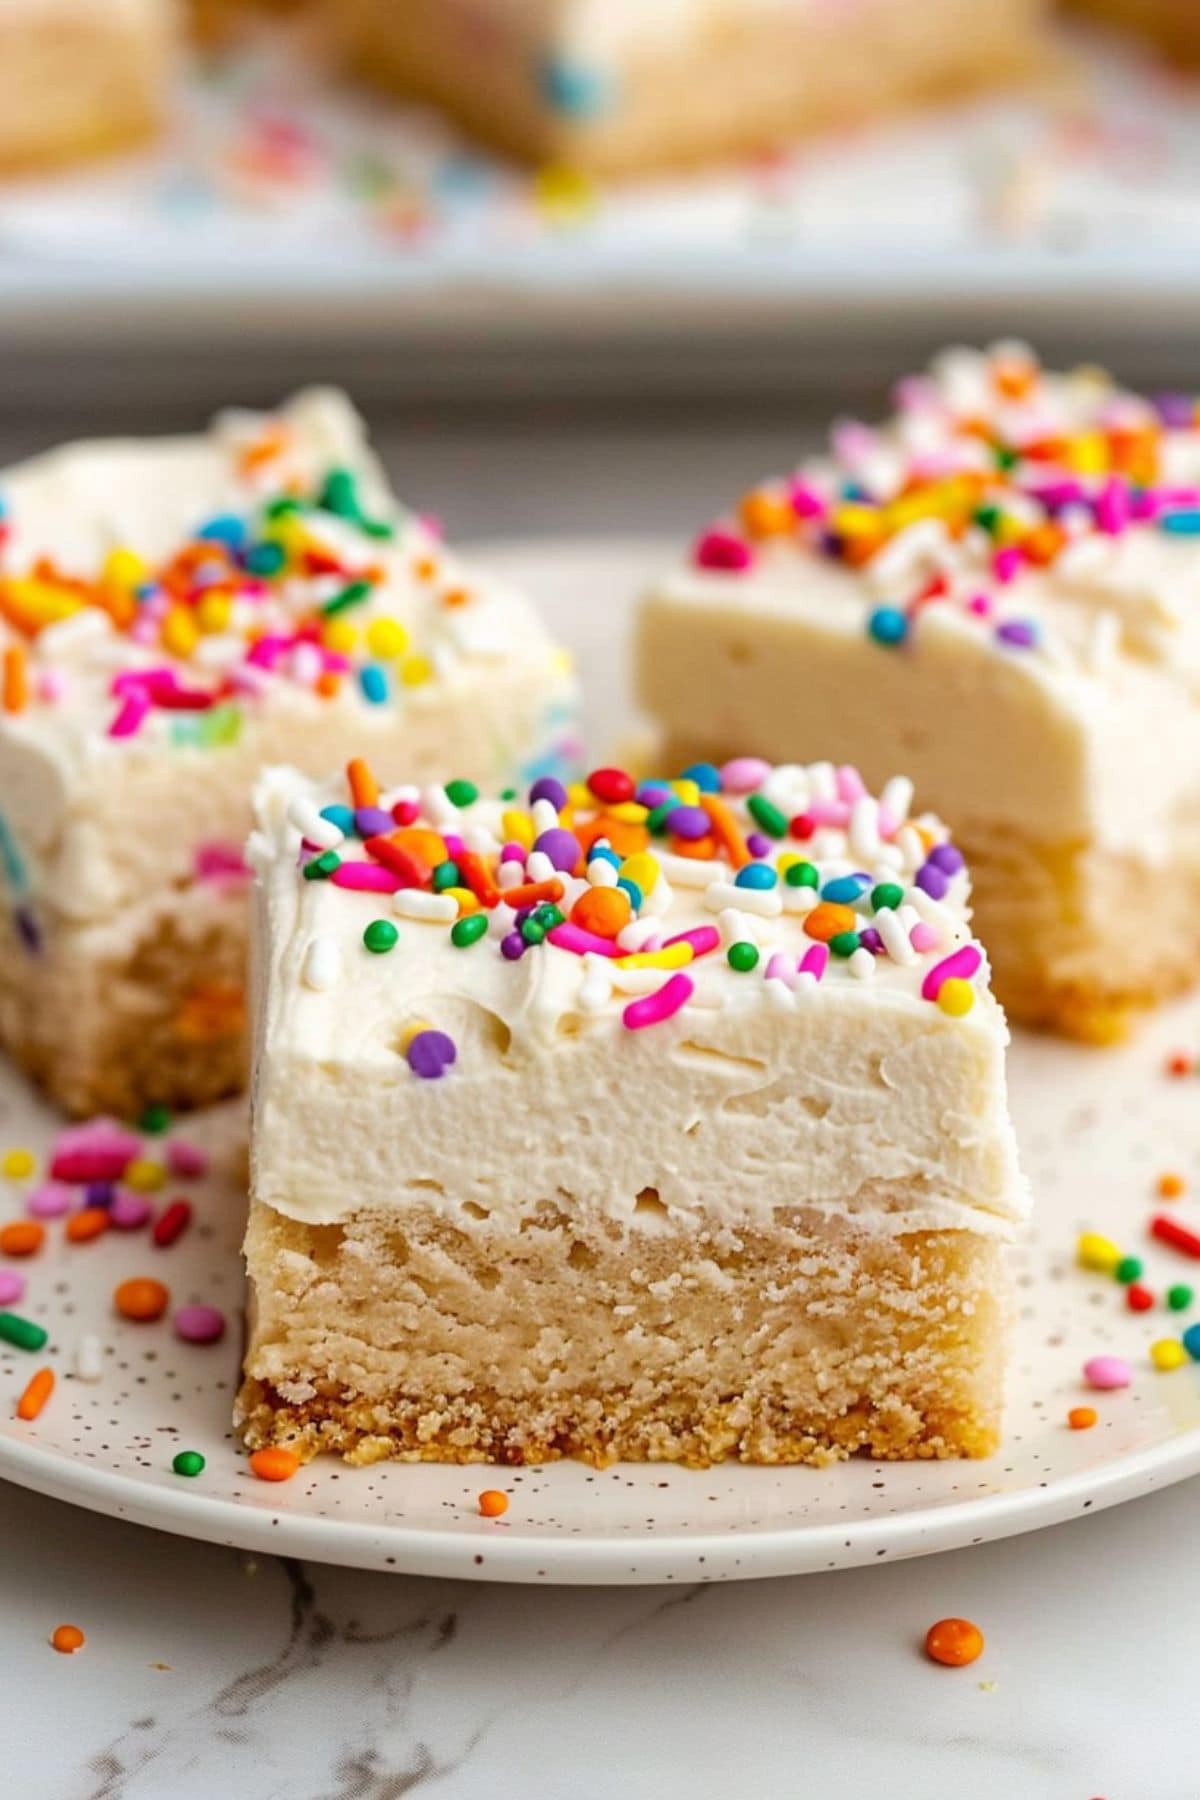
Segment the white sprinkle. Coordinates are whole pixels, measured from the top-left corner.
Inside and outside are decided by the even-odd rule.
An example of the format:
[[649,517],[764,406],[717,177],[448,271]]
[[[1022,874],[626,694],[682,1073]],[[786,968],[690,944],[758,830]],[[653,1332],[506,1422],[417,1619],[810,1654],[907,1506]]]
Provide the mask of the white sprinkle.
[[324,850],[335,848],[344,841],[344,833],[335,823],[322,817],[314,803],[308,797],[300,795],[293,798],[288,807],[288,820],[301,834],[303,838]]
[[944,941],[952,938],[961,926],[961,919],[941,902],[935,900],[922,889],[915,887],[910,890],[909,897],[921,919],[933,925],[940,933]]
[[616,941],[619,948],[630,954],[635,954],[647,948],[650,942],[661,935],[656,923],[643,915],[630,920],[619,932]]
[[714,859],[695,859],[656,852],[661,872],[678,886],[691,889],[706,888],[713,879],[727,874],[728,866],[725,862]]
[[498,854],[501,847],[500,842],[493,833],[480,824],[467,824],[460,832],[465,848],[469,851],[486,856]]
[[497,885],[502,889],[523,885],[526,879],[523,865],[513,860],[506,860],[499,864],[497,874]]
[[103,1378],[103,1350],[100,1338],[93,1334],[86,1334],[78,1340],[75,1353],[75,1373],[79,1380],[87,1382],[97,1382]]
[[423,921],[445,923],[454,921],[458,915],[458,903],[450,894],[429,892],[412,888],[399,890],[393,897],[393,911],[399,916]]
[[888,814],[897,830],[907,820],[914,792],[912,780],[904,776],[896,776],[887,782],[880,796],[880,809]]
[[340,973],[340,951],[336,939],[323,935],[314,938],[309,944],[305,953],[302,978],[308,987],[317,991],[328,991],[335,987]]
[[881,908],[873,915],[872,924],[879,932],[889,956],[898,964],[907,965],[915,961],[916,955],[909,940],[908,932],[897,913],[889,908]]
[[555,879],[559,873],[549,856],[543,852],[531,851],[526,861],[526,872],[525,879],[531,882],[537,882]]
[[604,857],[595,857],[587,864],[587,881],[593,887],[616,888],[619,878],[618,870]]
[[552,802],[545,798],[541,798],[533,803],[531,810],[535,838],[548,830],[557,828],[559,824],[559,815]]
[[838,797],[836,772],[832,763],[825,761],[810,765],[807,772],[813,802],[835,801]]
[[456,830],[460,820],[459,810],[449,798],[443,786],[430,786],[423,790],[420,797],[421,809],[427,821],[438,827],[454,827]]
[[717,923],[723,945],[727,947],[733,943],[747,941],[758,943],[759,928],[756,922],[752,921],[737,907],[730,906],[722,910],[718,916]]
[[853,952],[848,960],[848,967],[851,975],[860,980],[870,979],[875,973],[875,959],[870,951],[861,946]]
[[88,646],[100,638],[112,635],[114,629],[110,618],[101,608],[88,606],[45,628],[39,635],[38,644],[39,656],[44,655],[46,662],[53,662],[71,654],[76,648]]
[[794,1007],[795,1002],[792,990],[783,980],[772,977],[764,980],[764,991],[769,1001],[777,1008],[789,1009]]
[[732,883],[718,880],[711,883],[705,890],[704,903],[707,909],[717,913],[732,907],[764,917],[777,917],[783,910],[783,903],[777,887],[768,890],[739,887]]
[[1119,618],[1113,612],[1103,612],[1098,615],[1093,622],[1086,650],[1087,663],[1093,672],[1102,672],[1110,667],[1116,656],[1120,645],[1121,629]]
[[854,802],[851,813],[849,832],[849,843],[854,856],[862,862],[870,862],[878,853],[880,846],[879,823],[879,803],[870,796],[863,796]]
[[903,858],[903,868],[913,871],[921,867],[925,859],[925,850],[924,845],[916,829],[910,825],[905,825],[896,836],[896,844]]
[[783,911],[790,915],[803,916],[810,912],[819,902],[819,895],[816,888],[809,886],[792,886],[785,881],[780,889]]
[[673,894],[670,885],[660,871],[652,889],[643,898],[643,913],[662,917],[670,908],[673,901]]
[[808,971],[800,971],[797,976],[794,993],[797,998],[815,995],[820,987],[816,976]]

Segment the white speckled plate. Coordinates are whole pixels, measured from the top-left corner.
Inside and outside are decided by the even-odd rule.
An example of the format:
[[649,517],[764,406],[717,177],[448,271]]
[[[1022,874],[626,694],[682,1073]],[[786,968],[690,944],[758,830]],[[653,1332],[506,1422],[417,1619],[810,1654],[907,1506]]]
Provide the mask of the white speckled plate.
[[[1170,1049],[1200,1049],[1200,1000],[1160,1016],[1135,1044],[1106,1054],[1020,1037],[1011,1060],[1013,1108],[1040,1211],[1034,1236],[1016,1255],[1020,1315],[1003,1450],[988,1462],[890,1465],[858,1460],[826,1471],[622,1466],[599,1473],[573,1464],[505,1471],[391,1465],[357,1471],[320,1461],[281,1487],[251,1477],[228,1427],[240,1342],[242,1198],[234,1178],[240,1109],[228,1107],[189,1124],[185,1134],[217,1150],[213,1174],[187,1188],[196,1207],[192,1229],[167,1251],[154,1248],[146,1233],[116,1233],[72,1247],[52,1223],[45,1250],[20,1266],[29,1286],[19,1311],[46,1324],[51,1342],[37,1357],[0,1345],[0,1476],[58,1498],[186,1535],[320,1560],[425,1574],[519,1581],[617,1583],[727,1579],[811,1571],[954,1548],[1056,1523],[1200,1472],[1200,1364],[1161,1374],[1149,1364],[1148,1345],[1200,1317],[1200,1308],[1169,1314],[1160,1297],[1171,1282],[1200,1282],[1200,1267],[1147,1241],[1151,1213],[1165,1209],[1200,1228],[1200,1075],[1170,1080],[1163,1070]],[[594,740],[600,743],[627,724],[617,696],[621,601],[655,551],[577,545],[515,548],[494,557],[527,580],[584,664]],[[154,1273],[171,1286],[172,1306],[207,1300],[227,1310],[232,1324],[223,1343],[203,1349],[179,1342],[168,1321],[135,1326],[114,1316],[110,1294],[121,1279]],[[1074,1239],[1082,1228],[1100,1229],[1146,1259],[1146,1282],[1160,1299],[1151,1312],[1132,1314],[1115,1282],[1074,1267]],[[10,1073],[0,1074],[0,1147],[45,1148],[57,1124]],[[1127,1356],[1135,1371],[1130,1389],[1091,1395],[1080,1379],[1083,1360],[1103,1350]],[[56,1368],[60,1381],[40,1419],[26,1424],[13,1418],[17,1393],[40,1362]],[[73,1375],[75,1344],[89,1331],[104,1342],[104,1375],[93,1385]],[[481,1519],[475,1497],[484,1486],[503,1486],[512,1502],[503,1520]],[[173,1475],[170,1462],[180,1448],[200,1449],[208,1466],[196,1480]],[[1190,1191],[1174,1203],[1157,1202],[1155,1177],[1167,1169],[1183,1174]],[[21,1215],[26,1184],[0,1181],[0,1221]],[[1065,1414],[1080,1403],[1095,1404],[1100,1420],[1092,1431],[1070,1431]]]

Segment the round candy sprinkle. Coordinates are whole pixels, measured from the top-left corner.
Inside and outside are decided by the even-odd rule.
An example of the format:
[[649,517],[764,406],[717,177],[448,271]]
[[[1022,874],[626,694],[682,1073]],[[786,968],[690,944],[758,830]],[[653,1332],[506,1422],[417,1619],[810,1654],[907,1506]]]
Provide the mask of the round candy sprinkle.
[[1169,1309],[1173,1311],[1182,1311],[1188,1309],[1193,1303],[1194,1293],[1192,1288],[1186,1284],[1174,1284],[1167,1290],[1166,1303]]
[[148,1158],[135,1158],[127,1163],[120,1177],[128,1185],[139,1191],[146,1192],[158,1191],[165,1184],[167,1172],[163,1164]]
[[375,954],[385,954],[393,949],[399,937],[398,929],[390,920],[378,919],[368,923],[363,933],[363,942],[367,950]]
[[104,1208],[90,1207],[75,1213],[66,1221],[65,1232],[66,1239],[73,1243],[85,1243],[94,1240],[107,1230],[109,1223],[109,1214]]
[[293,1478],[300,1466],[300,1456],[293,1450],[282,1445],[257,1449],[249,1456],[249,1465],[256,1478],[270,1482],[282,1482]]
[[1100,1390],[1114,1390],[1129,1386],[1132,1380],[1132,1368],[1125,1359],[1112,1355],[1099,1355],[1088,1360],[1083,1367],[1083,1375],[1090,1386]]
[[860,878],[854,875],[848,875],[827,881],[821,889],[821,899],[833,903],[853,906],[862,894],[865,884]]
[[1080,1406],[1068,1410],[1067,1421],[1070,1428],[1076,1431],[1092,1429],[1098,1421],[1098,1415],[1094,1407],[1087,1406]]
[[928,1629],[925,1639],[925,1650],[930,1659],[944,1666],[955,1667],[966,1666],[978,1659],[984,1648],[985,1640],[979,1628],[969,1620],[951,1617],[939,1620]]
[[1150,1348],[1150,1357],[1155,1367],[1164,1372],[1174,1370],[1188,1361],[1188,1353],[1183,1343],[1174,1338],[1166,1338],[1155,1341]]
[[478,1495],[478,1508],[481,1515],[490,1518],[500,1517],[508,1510],[509,1502],[508,1496],[501,1490],[485,1490]]
[[[715,794],[721,792],[722,780],[720,771],[711,763],[694,763],[683,771],[683,779],[692,781],[701,792]],[[639,799],[644,798],[639,787],[638,794]]]
[[748,794],[761,787],[771,773],[771,765],[761,758],[745,756],[731,759],[722,766],[720,772],[721,789],[728,794],[739,795]]
[[146,1224],[152,1213],[151,1203],[141,1195],[119,1189],[107,1212],[109,1225],[117,1230],[130,1231],[139,1229]]
[[615,768],[602,768],[592,771],[587,778],[587,786],[591,793],[605,805],[618,805],[633,800],[635,793],[635,783],[626,771]]
[[1132,1255],[1127,1255],[1120,1258],[1113,1272],[1116,1280],[1123,1285],[1137,1282],[1143,1274],[1144,1266],[1141,1259]]
[[1200,1324],[1193,1324],[1184,1331],[1182,1339],[1183,1346],[1191,1358],[1196,1361],[1200,1361]]
[[4,1176],[11,1180],[23,1180],[32,1175],[36,1167],[36,1159],[33,1153],[26,1148],[20,1147],[11,1149],[4,1154],[0,1168]]
[[665,816],[665,826],[673,836],[685,842],[698,842],[708,836],[711,828],[711,820],[702,807],[686,804],[673,804]]
[[41,1250],[45,1237],[45,1227],[36,1219],[24,1219],[11,1222],[0,1228],[0,1252],[6,1256],[20,1258],[31,1256]]
[[0,1306],[6,1306],[21,1299],[26,1289],[26,1277],[14,1270],[0,1269]]
[[62,1216],[70,1210],[73,1199],[72,1189],[66,1184],[51,1181],[44,1183],[31,1193],[26,1202],[27,1211],[35,1218],[44,1219]]
[[908,621],[904,612],[894,607],[882,606],[875,609],[869,617],[867,627],[870,637],[880,645],[891,647],[901,644],[908,634]]
[[941,1011],[951,1017],[962,1017],[971,1011],[974,1005],[974,992],[970,983],[960,978],[952,977],[945,980],[940,986],[937,998],[937,1004]]
[[1118,1246],[1109,1239],[1097,1233],[1086,1232],[1080,1235],[1077,1244],[1077,1257],[1081,1266],[1109,1274],[1113,1273],[1121,1259],[1122,1254]]
[[741,940],[730,945],[727,954],[728,963],[736,971],[746,973],[754,969],[759,961],[759,949],[752,943]]
[[443,1076],[456,1060],[457,1052],[453,1041],[444,1033],[430,1028],[416,1033],[407,1045],[406,1056],[410,1067],[415,1074],[425,1079],[437,1079]]
[[174,1456],[172,1463],[172,1472],[184,1477],[194,1478],[202,1474],[206,1466],[205,1458],[200,1452],[193,1450],[181,1450]]
[[75,1625],[63,1624],[55,1628],[49,1641],[53,1649],[60,1654],[74,1654],[84,1647],[86,1640],[84,1632]]
[[873,910],[889,909],[894,911],[903,903],[904,889],[898,884],[884,882],[874,887],[871,894],[871,902]]
[[769,891],[776,887],[778,880],[775,870],[765,863],[753,862],[738,870],[735,879],[735,886],[756,891]]
[[169,1291],[164,1284],[152,1278],[129,1278],[114,1289],[113,1299],[116,1310],[123,1317],[134,1322],[154,1322],[161,1318],[169,1302]]
[[571,873],[581,861],[582,851],[578,840],[571,832],[559,827],[552,827],[535,838],[533,849],[548,857],[553,867],[560,872]]
[[1127,1308],[1135,1312],[1142,1312],[1150,1310],[1154,1304],[1154,1294],[1140,1283],[1135,1281],[1127,1286],[1125,1292]]
[[488,933],[488,916],[481,911],[458,919],[451,928],[451,939],[456,947],[466,948],[476,943]]
[[461,809],[473,804],[479,798],[479,790],[473,783],[464,779],[455,779],[447,783],[445,787],[446,796],[454,806]]
[[225,1333],[226,1323],[224,1314],[211,1305],[193,1304],[179,1308],[175,1313],[172,1322],[176,1335],[185,1342],[196,1344],[208,1344],[218,1342]]
[[1166,1172],[1159,1176],[1157,1183],[1157,1192],[1160,1197],[1166,1199],[1172,1199],[1180,1197],[1185,1191],[1186,1183],[1181,1175],[1171,1172]]
[[531,806],[540,800],[546,800],[560,813],[568,804],[568,794],[563,784],[554,777],[544,776],[534,782],[529,791],[529,799]]
[[834,934],[828,941],[828,947],[831,953],[840,958],[847,958],[852,957],[860,946],[858,933],[853,930],[845,930]]
[[815,890],[819,883],[819,872],[813,864],[800,858],[786,868],[785,880],[788,885],[794,887],[807,887]]

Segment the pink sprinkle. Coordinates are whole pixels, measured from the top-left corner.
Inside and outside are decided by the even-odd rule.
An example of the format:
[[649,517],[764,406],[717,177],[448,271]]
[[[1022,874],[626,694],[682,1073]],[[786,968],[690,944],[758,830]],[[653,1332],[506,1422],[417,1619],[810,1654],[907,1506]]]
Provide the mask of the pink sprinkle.
[[851,766],[845,765],[838,768],[836,772],[837,789],[840,800],[850,805],[867,794],[867,788],[858,770]]
[[749,793],[760,788],[771,772],[771,765],[759,758],[746,756],[733,759],[725,763],[719,771],[723,793],[739,795]]
[[398,892],[404,884],[398,875],[378,864],[365,862],[343,862],[333,872],[330,878],[334,885],[351,890],[392,894]]
[[420,524],[431,537],[440,542],[444,539],[444,523],[440,516],[428,513],[418,515]]
[[698,958],[720,948],[720,933],[716,926],[704,925],[680,932],[664,941],[663,948],[679,943],[687,943],[692,946],[694,957]]
[[694,561],[699,568],[729,572],[744,573],[753,566],[754,552],[749,544],[732,532],[715,527],[701,536],[694,549]]
[[109,728],[108,735],[114,738],[122,738],[135,735],[141,727],[150,709],[150,701],[148,695],[143,691],[131,693],[125,698]]
[[257,640],[248,652],[246,660],[255,667],[272,670],[283,654],[291,648],[295,640],[291,637],[278,634],[269,634]]
[[25,1292],[26,1284],[25,1277],[17,1271],[8,1269],[0,1269],[0,1305],[7,1305],[20,1300]]
[[123,1147],[108,1148],[99,1145],[95,1148],[57,1150],[52,1160],[49,1173],[53,1181],[82,1184],[94,1181],[114,1181],[122,1175],[131,1157]]
[[816,943],[808,949],[800,963],[799,973],[812,975],[818,982],[822,979],[828,965],[830,953],[826,944]]
[[1021,568],[1024,559],[1022,550],[1017,545],[1010,545],[997,550],[993,558],[993,571],[998,581],[1006,586],[1015,579]]
[[934,927],[926,921],[918,921],[913,927],[910,933],[910,942],[914,950],[922,955],[938,948],[940,943],[940,936]]
[[208,1344],[218,1342],[224,1334],[226,1326],[225,1316],[216,1308],[208,1305],[194,1304],[178,1309],[173,1318],[173,1326],[176,1333],[183,1341],[195,1344]]
[[993,610],[993,602],[989,595],[980,593],[971,597],[968,604],[969,611],[976,616],[986,617],[990,615]]
[[789,504],[800,519],[818,519],[824,516],[827,509],[825,500],[816,489],[804,481],[797,479],[791,483],[788,492]]
[[1083,1374],[1090,1387],[1101,1390],[1114,1390],[1129,1386],[1132,1380],[1132,1367],[1125,1359],[1112,1355],[1101,1355],[1089,1359],[1083,1366]]
[[171,1173],[185,1179],[203,1177],[209,1166],[209,1159],[206,1152],[188,1140],[174,1139],[168,1145],[166,1151],[166,1162]]
[[[936,1001],[944,982],[952,978],[970,980],[981,966],[982,958],[979,949],[973,944],[966,944],[945,958],[928,971],[923,980],[921,992],[925,1000]],[[914,927],[913,937],[915,949],[915,934],[918,927]]]
[[52,704],[61,701],[66,693],[66,682],[60,670],[46,669],[37,676],[36,691],[42,701]]
[[249,875],[240,846],[230,843],[212,841],[198,845],[194,853],[193,864],[196,877],[201,880],[220,880],[232,877],[240,879]]
[[43,1184],[28,1196],[26,1203],[26,1211],[36,1218],[45,1219],[60,1217],[70,1210],[73,1198],[71,1187],[63,1183],[52,1181]]
[[1123,483],[1113,478],[1105,486],[1095,502],[1095,517],[1097,526],[1105,535],[1119,536],[1127,527],[1130,516],[1127,492]]
[[152,1212],[151,1203],[139,1193],[125,1189],[119,1189],[108,1208],[109,1226],[119,1230],[130,1231],[138,1229],[147,1224]]
[[1075,480],[1061,480],[1033,487],[1030,495],[1044,506],[1050,509],[1064,508],[1086,502],[1088,498],[1087,491],[1082,482]]
[[794,959],[781,952],[776,952],[770,957],[765,970],[765,979],[781,980],[790,988],[795,986],[797,978],[797,970]]
[[622,1016],[625,1027],[631,1030],[642,1029],[670,1018],[684,1006],[694,993],[694,982],[686,974],[676,973],[661,987],[651,994],[630,1002],[624,1009]]
[[551,929],[546,935],[549,942],[562,949],[581,956],[589,953],[611,958],[619,957],[626,954],[612,941],[568,921]]
[[845,801],[814,801],[809,807],[806,816],[814,825],[842,829],[849,825],[851,808]]

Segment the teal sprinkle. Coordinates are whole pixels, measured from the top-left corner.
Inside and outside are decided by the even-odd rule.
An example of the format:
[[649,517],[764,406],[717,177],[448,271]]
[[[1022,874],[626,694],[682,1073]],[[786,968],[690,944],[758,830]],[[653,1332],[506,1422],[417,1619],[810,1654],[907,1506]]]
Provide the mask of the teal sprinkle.
[[1171,535],[1189,536],[1200,535],[1200,509],[1185,509],[1171,513],[1164,514],[1160,521],[1161,529]]
[[251,574],[268,577],[277,574],[284,567],[286,560],[286,552],[281,544],[269,541],[262,541],[251,546],[245,557],[245,566]]
[[364,666],[359,673],[359,682],[365,698],[373,704],[384,704],[389,696],[389,685],[386,671],[378,664],[371,663]]
[[18,850],[15,838],[4,816],[0,813],[0,861],[8,884],[15,892],[20,893],[27,891],[28,884],[25,866]]

